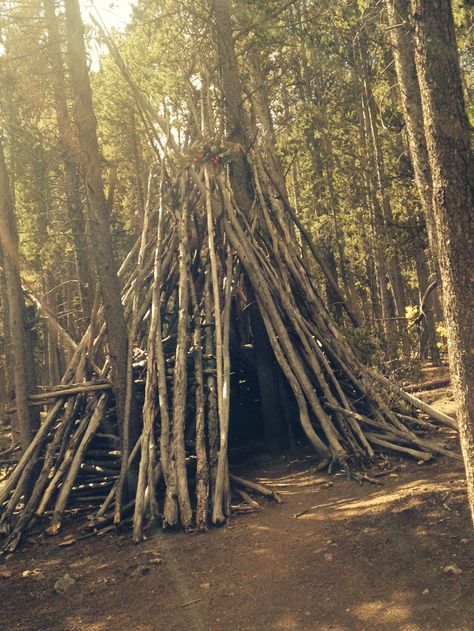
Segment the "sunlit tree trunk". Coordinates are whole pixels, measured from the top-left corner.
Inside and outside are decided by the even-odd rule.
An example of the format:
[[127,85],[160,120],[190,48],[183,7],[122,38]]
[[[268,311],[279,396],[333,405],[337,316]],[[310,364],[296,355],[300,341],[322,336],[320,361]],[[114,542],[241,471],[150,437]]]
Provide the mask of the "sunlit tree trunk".
[[397,316],[404,317],[406,306],[400,260],[394,239],[394,221],[386,178],[384,159],[377,123],[377,112],[369,72],[366,45],[366,36],[362,34],[358,42],[357,48],[359,60],[359,68],[366,119],[366,124],[369,141],[373,152],[373,164],[380,204],[382,224],[382,237],[388,247],[387,258],[387,272],[389,276]]
[[51,75],[61,155],[64,166],[64,184],[66,195],[67,205],[74,245],[77,275],[79,282],[83,322],[80,328],[83,331],[91,313],[94,287],[93,273],[90,263],[81,196],[81,182],[73,154],[78,150],[76,138],[72,128],[67,101],[67,95],[62,54],[60,46],[61,36],[55,9],[55,0],[43,0],[48,38],[48,45]]
[[[124,421],[126,408],[127,374],[127,357],[128,337],[121,297],[121,291],[117,273],[117,265],[114,254],[102,174],[100,153],[98,144],[96,124],[91,91],[84,40],[84,32],[78,0],[65,0],[69,69],[74,103],[73,114],[77,129],[80,148],[80,169],[84,181],[88,202],[91,241],[99,282],[107,328],[108,347],[117,416],[122,433],[126,430]],[[132,428],[135,438],[139,435],[133,422]]]
[[458,409],[457,413],[472,517],[474,522],[474,269],[474,212],[472,186],[473,167],[467,120],[460,74],[451,4],[450,0],[411,0],[412,22],[415,32],[415,56],[420,88],[428,153],[431,168],[433,192],[432,206],[443,286],[444,312],[447,326],[449,358],[453,387]]
[[415,180],[420,198],[427,220],[427,225],[431,248],[436,256],[435,232],[431,209],[432,205],[432,180],[427,151],[420,91],[414,57],[414,46],[412,29],[408,22],[408,10],[409,0],[386,0],[387,12],[390,29],[394,62],[399,88],[400,100],[405,122]]
[[[298,79],[297,86],[301,100],[310,111],[309,121],[303,126],[308,145],[311,149],[311,156],[320,182],[318,187],[324,197],[328,197],[332,202],[331,191],[327,188],[332,186],[332,174],[329,169],[329,177],[325,177],[328,173],[326,155],[323,156],[321,143],[316,140],[316,133],[325,135],[324,125],[317,126],[314,113],[312,109],[320,95],[315,95],[312,83],[312,73],[316,72],[314,68],[310,68],[309,57],[306,40],[302,31],[304,18],[299,3],[294,4],[294,18],[298,26],[298,34],[299,54],[295,62],[295,68]],[[326,281],[325,286],[327,303],[338,323],[342,325],[342,317],[341,294],[337,264],[331,237],[329,234],[324,243],[324,264],[330,274],[325,273]],[[334,208],[328,209],[326,204],[321,204],[314,209],[317,215],[335,213]],[[340,256],[341,274],[344,259]],[[333,236],[338,242],[338,234]],[[317,112],[321,117],[321,111]],[[313,185],[316,189],[316,181]]]
[[360,133],[366,159],[363,164],[367,189],[367,199],[372,216],[372,227],[373,231],[372,240],[375,274],[380,297],[380,308],[374,309],[374,316],[379,312],[382,319],[382,327],[386,340],[386,359],[392,359],[395,354],[395,342],[396,330],[390,293],[388,286],[388,273],[386,257],[385,238],[383,214],[377,194],[377,183],[375,177],[375,159],[370,138],[370,129],[369,114],[366,101],[362,95],[361,102]]

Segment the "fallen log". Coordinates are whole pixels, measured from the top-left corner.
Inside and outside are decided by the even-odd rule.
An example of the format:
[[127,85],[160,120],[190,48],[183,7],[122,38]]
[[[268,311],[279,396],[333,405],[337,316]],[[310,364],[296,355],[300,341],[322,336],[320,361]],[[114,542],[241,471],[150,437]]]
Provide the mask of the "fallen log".
[[242,488],[236,488],[234,489],[236,494],[240,496],[249,507],[253,509],[259,510],[261,509],[260,505],[256,501],[251,498],[249,494],[245,492]]
[[446,377],[434,379],[430,381],[413,384],[405,386],[404,390],[409,393],[424,391],[434,389],[446,387],[451,384],[450,376]]
[[248,480],[230,473],[229,472],[229,477],[230,481],[236,485],[245,489],[249,489],[258,493],[275,501],[280,504],[284,502],[278,494],[267,487],[259,483]]
[[379,373],[372,372],[371,374],[375,377],[376,380],[393,390],[403,399],[413,407],[424,412],[434,419],[454,429],[457,429],[457,424],[455,420],[431,406],[427,404],[418,398],[410,394],[405,390]]

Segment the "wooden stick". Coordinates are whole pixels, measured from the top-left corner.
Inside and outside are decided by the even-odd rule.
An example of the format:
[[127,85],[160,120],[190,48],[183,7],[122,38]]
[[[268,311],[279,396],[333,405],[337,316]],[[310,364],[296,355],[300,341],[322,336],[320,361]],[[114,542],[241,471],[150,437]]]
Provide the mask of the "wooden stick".
[[397,437],[414,444],[430,452],[436,452],[455,459],[460,459],[460,455],[455,452],[444,447],[433,441],[426,440],[413,435],[413,434],[401,431],[398,427],[391,427],[386,424],[380,423],[357,413],[353,411],[349,411],[327,404],[330,407],[338,411],[349,415],[364,423],[391,433],[394,437],[395,441]]
[[[228,483],[228,452],[229,407],[230,401],[230,361],[229,346],[230,324],[230,308],[232,289],[232,256],[229,250],[227,256],[223,321],[223,330],[219,315],[219,327],[217,327],[217,311],[216,315],[216,351],[218,372],[217,378],[219,413],[219,448],[215,488],[214,491],[212,521],[216,524],[222,523],[227,518],[230,507]],[[210,248],[211,264],[212,266],[212,252]],[[215,298],[219,299],[217,290]]]
[[29,396],[29,401],[41,401],[45,399],[56,399],[75,395],[83,393],[104,391],[108,390],[112,387],[110,383],[101,383],[90,382],[82,384],[76,384],[69,386],[65,386],[51,391],[38,393],[39,394],[33,394]]
[[[119,523],[121,519],[121,510],[123,491],[128,470],[128,462],[130,447],[130,430],[132,410],[133,380],[133,351],[138,331],[138,317],[140,294],[145,276],[144,261],[147,241],[150,212],[150,198],[151,176],[150,172],[148,188],[147,202],[145,206],[142,231],[137,263],[137,274],[134,286],[132,305],[132,311],[129,324],[128,339],[126,379],[126,390],[121,437],[122,441],[121,449],[122,455],[120,472],[116,490],[116,495],[114,519],[114,523]],[[146,450],[146,447],[142,452],[142,457]]]
[[427,461],[433,459],[433,454],[427,453],[412,449],[408,447],[404,447],[385,440],[378,435],[366,431],[366,435],[370,441],[374,444],[391,450],[409,455],[413,457],[418,460]]
[[279,494],[269,489],[265,486],[259,483],[248,480],[230,473],[229,472],[229,477],[230,481],[241,487],[249,489],[257,492],[260,494],[270,498],[277,502],[282,505],[283,501]]
[[[104,515],[114,498],[116,491],[116,483],[110,491],[104,502],[103,502],[92,521],[97,520]],[[131,466],[141,446],[142,441],[142,437],[140,437],[133,449],[128,460],[128,467]]]
[[190,290],[192,302],[194,319],[194,332],[193,339],[194,361],[194,373],[196,390],[195,394],[196,416],[195,414],[196,436],[196,456],[197,460],[196,467],[196,525],[198,530],[205,530],[207,526],[209,483],[209,469],[206,450],[205,421],[204,381],[202,351],[202,336],[201,317],[199,311],[199,306],[194,283],[191,278],[190,283]]
[[163,159],[160,181],[160,199],[154,265],[153,299],[156,311],[156,335],[150,340],[154,345],[152,352],[156,353],[156,365],[158,384],[158,399],[161,424],[160,437],[160,457],[165,485],[165,496],[163,512],[163,527],[176,525],[178,521],[178,514],[176,480],[176,474],[171,461],[171,426],[166,379],[166,361],[163,340],[163,326],[161,313],[163,274],[162,262],[163,250],[163,238],[165,227],[165,172]]
[[249,494],[244,491],[243,489],[237,487],[234,489],[236,494],[240,496],[251,508],[255,509],[260,510],[260,505],[256,501],[251,498]]
[[[204,371],[206,376],[208,420],[209,463],[209,494],[212,499],[214,496],[217,467],[219,443],[219,430],[218,411],[216,381],[216,370],[211,370],[208,368]],[[204,292],[205,308],[205,321],[210,324],[205,327],[205,350],[208,364],[210,359],[215,360],[215,340],[212,329],[210,325],[212,321],[212,299],[210,287],[210,280],[209,265],[206,266]]]
[[8,540],[5,545],[11,551],[19,540],[23,531],[26,527],[38,504],[42,494],[47,484],[56,451],[62,440],[64,434],[68,428],[68,421],[74,412],[74,406],[72,402],[68,402],[66,411],[64,417],[51,442],[46,449],[43,465],[36,481],[32,492]]
[[181,526],[187,529],[191,526],[192,518],[192,513],[187,475],[184,433],[185,427],[186,395],[188,375],[187,368],[187,356],[189,340],[187,331],[188,327],[189,313],[188,270],[188,242],[187,229],[189,202],[185,194],[185,186],[183,180],[180,185],[181,191],[181,211],[179,219],[180,230],[178,306],[179,310],[178,323],[178,337],[175,356],[173,391],[172,459],[175,467]]
[[19,481],[22,474],[25,468],[34,457],[34,453],[36,453],[55,422],[59,413],[63,406],[64,400],[58,400],[40,427],[40,428],[13,471],[4,485],[0,494],[0,507]]
[[404,391],[408,393],[413,393],[413,392],[429,390],[449,386],[451,382],[450,376],[442,378],[438,378],[427,382],[425,382],[414,384],[409,385],[404,387]]
[[48,531],[55,534],[59,531],[61,524],[61,518],[71,489],[76,477],[85,452],[90,441],[97,429],[103,417],[108,399],[107,394],[102,394],[99,400],[72,461],[69,471],[63,483],[57,500],[54,508],[52,524]]
[[457,429],[457,424],[455,420],[410,394],[388,379],[376,371],[372,370],[371,375],[378,381],[389,388],[393,390],[402,398],[416,408],[428,414],[432,418],[454,429]]

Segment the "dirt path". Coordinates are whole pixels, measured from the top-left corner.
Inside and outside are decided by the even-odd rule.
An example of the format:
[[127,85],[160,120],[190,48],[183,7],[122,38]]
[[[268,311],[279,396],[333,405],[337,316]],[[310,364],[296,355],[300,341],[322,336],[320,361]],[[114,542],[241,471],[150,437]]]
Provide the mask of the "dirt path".
[[[283,506],[267,503],[261,513],[234,518],[228,526],[202,535],[166,534],[155,532],[140,547],[131,545],[128,534],[91,539],[66,547],[58,547],[58,538],[28,546],[0,566],[1,629],[36,631],[148,631],[295,630],[470,631],[474,629],[474,540],[466,508],[461,467],[447,460],[431,465],[405,464],[379,487],[347,481],[344,477],[313,474],[314,463],[310,457],[302,463],[287,460],[258,472],[246,471],[247,476],[253,475],[279,489],[284,498]],[[76,575],[77,583],[61,596],[53,591],[54,581],[68,573]]]

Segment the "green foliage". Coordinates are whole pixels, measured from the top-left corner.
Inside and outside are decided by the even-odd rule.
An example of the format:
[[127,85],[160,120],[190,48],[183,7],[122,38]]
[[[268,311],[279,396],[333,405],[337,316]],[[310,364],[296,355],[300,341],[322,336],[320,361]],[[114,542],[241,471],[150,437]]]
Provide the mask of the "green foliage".
[[440,353],[443,358],[447,359],[448,352],[447,343],[447,337],[448,337],[446,325],[444,322],[440,322],[437,327],[438,342],[438,346]]
[[383,350],[383,340],[375,333],[363,327],[345,329],[345,336],[361,360],[367,365],[373,365],[380,364],[383,360],[384,355]]

